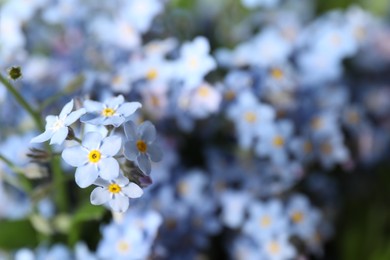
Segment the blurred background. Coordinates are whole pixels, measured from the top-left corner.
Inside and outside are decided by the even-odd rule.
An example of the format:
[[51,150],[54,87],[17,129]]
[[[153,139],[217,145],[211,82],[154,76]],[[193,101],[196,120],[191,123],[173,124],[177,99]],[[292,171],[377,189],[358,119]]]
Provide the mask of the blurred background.
[[[132,120],[139,122],[149,120],[156,125],[160,143],[165,153],[163,161],[153,165],[149,186],[143,182],[145,195],[130,204],[127,228],[141,229],[145,237],[139,245],[147,245],[142,259],[390,259],[390,2],[386,0],[195,0],[146,1],[140,10],[131,9],[142,0],[95,2],[91,0],[0,0],[0,68],[3,75],[42,116],[57,114],[72,97],[80,108],[84,99],[102,100],[121,93],[128,101],[140,101],[144,107]],[[39,260],[39,248],[62,244],[73,254],[76,243],[82,241],[91,253],[90,257],[105,258],[100,253],[112,233],[103,228],[118,224],[108,209],[90,205],[89,196],[91,189],[80,189],[73,182],[73,169],[60,162],[64,176],[63,185],[68,191],[68,211],[61,211],[53,194],[57,187],[52,178],[52,166],[37,155],[26,157],[31,138],[39,133],[29,115],[21,109],[17,98],[0,86],[1,184],[0,209],[0,259],[14,259],[21,248],[31,249]],[[291,217],[273,231],[281,246],[268,250],[262,237],[259,244],[251,226],[262,210],[271,212],[276,219]],[[307,226],[293,226],[303,218],[291,213],[299,196],[301,210],[313,219]],[[273,111],[268,123],[251,132],[251,121],[268,115],[261,109]],[[159,213],[162,221],[140,221],[150,209]],[[21,67],[22,79],[12,80],[9,69],[13,66]],[[279,238],[278,230],[288,230],[288,238]],[[261,111],[251,116],[244,110]],[[79,256],[71,255],[68,259],[86,259]],[[235,111],[246,113],[244,120]],[[192,52],[198,60],[190,61]]]

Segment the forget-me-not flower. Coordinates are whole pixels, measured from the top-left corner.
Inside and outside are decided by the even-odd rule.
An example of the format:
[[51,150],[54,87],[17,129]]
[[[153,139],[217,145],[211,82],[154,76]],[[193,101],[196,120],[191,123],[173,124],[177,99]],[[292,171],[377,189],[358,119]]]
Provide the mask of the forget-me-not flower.
[[64,149],[62,153],[62,157],[66,162],[72,166],[77,167],[75,175],[75,180],[78,186],[82,188],[88,187],[96,181],[99,176],[106,180],[111,180],[116,178],[119,174],[119,164],[113,156],[117,154],[121,147],[121,138],[118,136],[111,136],[104,138],[99,132],[90,132],[85,135],[81,144]]
[[50,144],[62,144],[68,135],[69,131],[68,127],[81,117],[86,112],[84,108],[71,112],[73,108],[73,100],[72,100],[66,104],[58,116],[50,115],[46,117],[46,124],[45,131],[41,134],[33,138],[30,142],[37,143],[44,142],[50,139]]
[[96,205],[100,205],[104,204],[108,202],[111,208],[115,211],[124,212],[128,209],[129,205],[129,198],[138,198],[142,196],[143,190],[136,184],[128,181],[130,180],[121,174],[118,177],[118,178],[108,181],[101,179],[99,179],[94,183],[99,186],[93,190],[90,197],[92,204]]
[[144,173],[149,174],[151,170],[151,161],[156,162],[160,161],[162,158],[162,152],[159,146],[155,145],[156,134],[156,130],[154,126],[150,121],[146,121],[137,127],[131,120],[124,125],[125,132],[127,139],[124,145],[124,155],[128,160],[132,161],[136,161],[139,167]]
[[87,112],[81,119],[82,122],[97,125],[112,125],[117,127],[124,123],[128,117],[132,115],[136,110],[142,106],[139,102],[124,102],[124,98],[121,94],[120,96],[110,98],[103,103],[91,100],[87,100],[84,102],[84,106]]

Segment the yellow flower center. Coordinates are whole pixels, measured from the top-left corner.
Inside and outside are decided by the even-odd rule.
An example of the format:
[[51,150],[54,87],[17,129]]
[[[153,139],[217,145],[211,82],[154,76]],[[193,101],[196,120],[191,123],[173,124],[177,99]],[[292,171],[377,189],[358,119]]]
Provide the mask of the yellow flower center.
[[137,148],[141,153],[145,153],[147,150],[147,144],[142,140],[138,140],[136,144]]
[[123,83],[124,81],[122,76],[118,75],[116,77],[115,75],[112,79],[112,83],[115,85],[118,85]]
[[246,112],[244,115],[244,119],[249,123],[253,123],[255,122],[257,118],[256,119],[256,114],[252,112]]
[[309,153],[313,150],[313,146],[310,141],[305,141],[303,145],[303,148],[305,153]]
[[152,95],[151,98],[151,102],[152,106],[156,107],[160,106],[160,102],[159,98],[155,95]]
[[276,241],[272,241],[272,242],[268,244],[268,248],[271,253],[274,254],[278,254],[280,251],[280,246]]
[[96,150],[93,150],[89,152],[88,156],[89,162],[94,163],[95,163],[99,162],[101,158],[101,154],[100,151]]
[[117,184],[113,183],[115,184],[110,184],[108,187],[108,189],[110,193],[114,193],[115,194],[120,192],[121,191],[121,187]]
[[234,99],[236,95],[234,91],[230,90],[229,90],[227,91],[226,91],[224,96],[226,100],[230,101]]
[[331,154],[332,150],[332,145],[330,143],[324,142],[326,143],[321,144],[320,148],[323,153],[327,155]]
[[274,146],[279,147],[283,146],[285,141],[284,142],[284,138],[278,135],[279,136],[275,136],[273,140],[273,142]]
[[188,62],[189,62],[190,68],[195,69],[198,67],[198,59],[195,57],[191,57]]
[[117,248],[119,252],[124,253],[128,252],[130,249],[130,244],[128,242],[121,240],[123,241],[119,241],[117,244]]
[[323,126],[323,122],[321,118],[317,117],[315,119],[314,117],[311,121],[311,123],[310,123],[312,128],[318,130],[322,128]]
[[101,114],[105,117],[110,117],[114,115],[116,111],[114,109],[110,108],[106,108],[104,109],[103,109]]
[[146,78],[149,80],[153,80],[156,79],[158,75],[158,71],[155,69],[154,68],[150,69],[146,74]]
[[297,223],[302,222],[302,221],[304,217],[303,213],[298,211],[296,212],[294,212],[291,216],[292,221],[295,223]]
[[201,86],[198,90],[198,92],[199,96],[204,97],[205,97],[209,96],[210,92],[209,88],[205,86]]
[[188,194],[189,191],[189,187],[187,183],[185,182],[180,182],[178,186],[178,190],[179,194],[184,196],[184,195]]
[[356,124],[358,123],[360,118],[358,113],[355,111],[349,111],[347,115],[347,117],[348,121],[352,124]]
[[264,228],[265,228],[271,225],[272,220],[269,216],[265,215],[267,216],[262,216],[260,219],[260,226]]
[[279,80],[279,79],[283,78],[283,74],[284,75],[282,70],[277,68],[275,68],[270,71],[272,72],[270,72],[272,77]]

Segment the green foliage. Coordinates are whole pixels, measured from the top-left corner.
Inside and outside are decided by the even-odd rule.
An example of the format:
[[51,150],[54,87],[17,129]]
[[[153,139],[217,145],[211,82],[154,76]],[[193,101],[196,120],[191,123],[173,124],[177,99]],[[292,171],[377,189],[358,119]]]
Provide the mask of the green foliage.
[[360,179],[360,183],[355,183],[355,189],[349,192],[345,209],[342,215],[342,223],[340,223],[338,233],[342,233],[339,239],[339,250],[340,259],[349,260],[364,260],[368,259],[373,260],[386,260],[390,259],[390,215],[388,195],[387,193],[390,189],[390,165],[387,166],[370,173],[357,174],[362,176],[348,176]]
[[[89,238],[90,237],[97,239],[99,236],[99,229],[100,221],[103,217],[106,210],[103,206],[97,206],[91,205],[89,201],[88,201],[80,207],[75,213],[72,218],[69,230],[68,243],[73,246],[83,235],[83,234],[87,233]],[[94,232],[94,236],[90,236],[92,231],[93,234]]]
[[38,243],[38,234],[33,227],[30,221],[26,219],[21,220],[4,220],[0,221],[0,249],[7,250],[14,250],[23,247],[36,247]]

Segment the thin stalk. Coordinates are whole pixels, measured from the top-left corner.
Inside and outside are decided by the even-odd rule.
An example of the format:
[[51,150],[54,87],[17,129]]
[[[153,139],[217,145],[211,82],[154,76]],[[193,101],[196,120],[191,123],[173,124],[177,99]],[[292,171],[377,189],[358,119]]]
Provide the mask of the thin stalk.
[[40,115],[38,112],[33,109],[30,105],[8,80],[1,74],[0,75],[0,80],[2,84],[6,87],[8,91],[10,91],[17,101],[30,115],[33,119],[39,130],[44,131],[44,126],[41,120]]
[[[60,161],[58,157],[54,157],[50,162],[50,167],[53,174],[54,184],[56,188],[55,190],[55,194],[54,198],[58,207],[61,212],[66,212],[68,207],[67,194],[65,186],[65,177],[61,169],[60,165]],[[41,119],[40,113],[33,109],[27,101],[23,97],[13,85],[0,73],[0,81],[15,98],[20,105],[28,112],[34,121],[38,129],[43,132],[45,129],[44,125]],[[52,149],[50,145],[46,144],[46,147],[49,153],[53,153]]]

